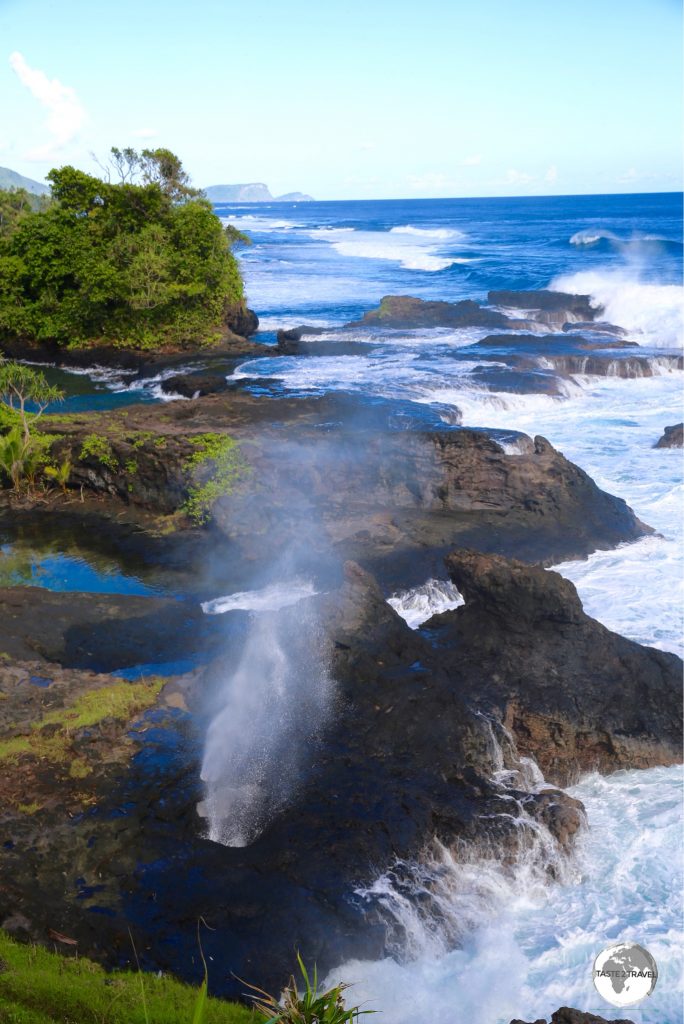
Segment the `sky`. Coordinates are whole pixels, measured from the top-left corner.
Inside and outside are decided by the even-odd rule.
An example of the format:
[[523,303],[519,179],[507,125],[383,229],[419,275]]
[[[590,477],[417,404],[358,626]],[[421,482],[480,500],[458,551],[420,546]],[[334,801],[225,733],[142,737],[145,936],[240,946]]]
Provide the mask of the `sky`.
[[682,61],[680,0],[315,0],[116,0],[0,0],[0,164],[40,181],[51,167],[71,164],[96,174],[111,146],[166,147],[179,154],[195,185],[264,181],[275,195],[299,189],[321,199],[531,195],[671,191],[682,187]]

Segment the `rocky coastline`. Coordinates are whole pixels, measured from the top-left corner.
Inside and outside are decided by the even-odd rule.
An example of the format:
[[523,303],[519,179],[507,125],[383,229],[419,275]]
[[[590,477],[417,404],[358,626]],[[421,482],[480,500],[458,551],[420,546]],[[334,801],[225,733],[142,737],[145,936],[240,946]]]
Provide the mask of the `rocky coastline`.
[[[20,939],[46,943],[52,932],[70,938],[82,954],[114,966],[131,963],[128,929],[136,931],[144,967],[195,979],[195,921],[208,923],[204,954],[227,967],[211,977],[215,993],[240,998],[237,976],[274,990],[288,978],[298,948],[323,972],[346,960],[386,957],[402,945],[401,928],[380,902],[358,897],[358,889],[398,863],[428,865],[436,843],[465,860],[486,850],[512,872],[542,831],[556,855],[539,867],[554,879],[584,826],[583,806],[562,790],[581,773],[674,764],[681,760],[681,659],[612,633],[585,613],[573,584],[546,567],[653,534],[621,498],[607,493],[542,437],[466,427],[408,403],[331,394],[317,398],[256,395],[207,366],[205,352],[135,353],[101,347],[96,363],[144,372],[202,361],[167,386],[187,401],[126,406],[117,411],[45,415],[38,425],[56,461],[70,464],[63,490],[37,500],[0,495],[0,530],[10,543],[25,534],[82,535],[81,543],[123,562],[141,560],[166,574],[168,590],[147,594],[60,592],[6,581],[0,592],[0,744],[3,844],[0,860],[0,925]],[[297,615],[315,617],[334,693],[334,710],[305,745],[298,783],[246,846],[224,846],[207,838],[200,768],[211,695],[244,649],[251,619],[244,609],[213,617],[201,609],[208,597],[248,589],[282,560],[311,576],[319,593],[301,600]],[[581,295],[509,291],[490,293],[487,304],[427,302],[390,296],[334,341],[306,328],[278,332],[275,352],[302,357],[359,350],[358,328],[408,330],[471,326],[490,332],[460,352],[480,361],[482,387],[501,387],[504,363],[514,388],[550,393],[575,373],[646,376],[654,366]],[[447,576],[466,603],[411,630],[386,601],[389,593]],[[256,317],[247,310],[211,353],[218,360],[263,357]],[[7,357],[92,366],[93,350],[52,351],[2,342]],[[552,1024],[589,1024],[602,1019],[565,1007],[553,1014]],[[190,670],[127,675],[129,669],[189,659]],[[681,426],[665,429],[666,446],[681,445]],[[211,499],[210,522],[197,515],[201,495]],[[284,611],[268,610],[274,630],[282,629]],[[528,760],[533,758],[547,781],[529,777]],[[421,913],[439,915],[428,897]]]

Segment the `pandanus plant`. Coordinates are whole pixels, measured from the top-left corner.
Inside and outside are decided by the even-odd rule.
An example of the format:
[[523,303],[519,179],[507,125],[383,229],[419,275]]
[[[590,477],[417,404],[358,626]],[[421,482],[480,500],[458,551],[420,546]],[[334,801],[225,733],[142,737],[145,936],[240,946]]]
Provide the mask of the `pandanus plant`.
[[317,970],[314,966],[313,981],[309,976],[301,956],[296,954],[303,981],[303,991],[299,993],[296,979],[292,976],[280,999],[273,996],[253,985],[247,985],[256,995],[248,994],[253,1003],[255,1010],[263,1016],[266,1024],[354,1024],[361,1016],[376,1012],[372,1010],[362,1010],[357,1006],[350,1008],[345,1007],[343,991],[350,986],[341,983],[319,994]]

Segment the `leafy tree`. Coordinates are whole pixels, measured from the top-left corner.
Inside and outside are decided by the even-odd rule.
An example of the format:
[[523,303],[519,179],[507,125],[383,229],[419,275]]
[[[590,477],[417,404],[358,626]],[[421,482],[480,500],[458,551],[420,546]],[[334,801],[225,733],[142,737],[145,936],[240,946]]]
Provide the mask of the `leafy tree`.
[[37,473],[46,464],[51,438],[33,432],[32,426],[50,404],[63,400],[63,392],[55,386],[50,385],[42,373],[24,365],[12,362],[2,362],[0,366],[0,400],[6,409],[4,419],[9,425],[9,430],[0,437],[0,468],[9,478],[15,490],[20,490],[25,482],[30,489],[34,484]]
[[143,182],[147,184],[157,184],[172,201],[179,202],[200,195],[200,191],[191,187],[189,176],[182,166],[180,159],[167,148],[158,148],[154,150],[144,149],[139,160]]
[[64,393],[54,385],[50,385],[43,374],[25,365],[13,362],[2,362],[0,366],[0,400],[18,415],[25,442],[28,443],[31,431],[31,423],[40,417],[48,406],[63,399]]
[[22,216],[30,213],[35,209],[37,197],[33,196],[26,190],[21,188],[6,190],[0,190],[0,236],[10,234]]
[[116,184],[67,166],[49,172],[53,202],[45,209],[30,213],[23,204],[3,235],[0,219],[0,335],[27,338],[60,345],[111,344],[141,348],[209,341],[219,336],[228,313],[244,304],[242,281],[231,245],[245,239],[223,229],[209,202],[192,189],[180,160],[168,150],[112,149],[112,168],[120,179]]

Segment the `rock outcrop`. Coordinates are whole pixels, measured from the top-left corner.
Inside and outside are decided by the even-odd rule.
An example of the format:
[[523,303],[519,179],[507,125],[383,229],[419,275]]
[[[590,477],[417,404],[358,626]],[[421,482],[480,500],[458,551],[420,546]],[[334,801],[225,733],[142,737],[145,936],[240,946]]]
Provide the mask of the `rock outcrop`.
[[601,307],[592,305],[590,296],[565,293],[551,290],[529,290],[525,291],[505,290],[497,290],[488,292],[488,302],[493,305],[516,309],[537,311],[537,318],[542,322],[563,324],[569,321],[593,322],[603,311]]
[[396,329],[406,329],[440,327],[471,327],[502,328],[511,324],[511,319],[502,313],[484,308],[478,303],[472,300],[464,300],[454,303],[439,301],[428,301],[409,296],[398,296],[390,295],[383,298],[378,309],[366,312],[360,320],[352,322],[346,326],[355,327],[379,326]]
[[[562,1007],[553,1013],[549,1024],[634,1024],[634,1021],[623,1018],[618,1019],[614,1018],[607,1019],[589,1012],[583,1012],[579,1010],[568,1007]],[[547,1024],[546,1019],[539,1018],[533,1022],[527,1022],[517,1019],[511,1021],[511,1024]]]
[[[119,413],[45,417],[40,428],[58,435],[52,450],[58,461],[71,454],[71,485],[168,515],[182,507],[195,478],[192,459],[202,435],[229,435],[238,441],[245,468],[230,494],[216,502],[215,523],[232,546],[249,559],[266,561],[300,536],[303,522],[309,526],[311,549],[330,550],[363,562],[389,586],[413,585],[440,571],[442,557],[456,545],[549,563],[608,548],[651,532],[621,500],[607,494],[542,438],[526,439],[525,448],[509,455],[487,432],[449,428],[431,413],[406,404],[380,401],[370,404],[346,396],[266,401],[238,392],[158,407],[138,406]],[[201,473],[211,476],[213,464],[208,460]],[[100,442],[83,445],[95,436]]]
[[449,575],[465,598],[465,606],[432,619],[426,627],[436,632],[437,642],[454,649],[453,671],[461,680],[461,692],[496,713],[513,736],[520,754],[534,757],[548,780],[563,785],[587,770],[612,771],[619,768],[643,768],[680,762],[682,747],[681,660],[675,655],[639,645],[618,635],[586,615],[573,584],[556,573],[515,561],[470,551],[456,551],[447,560]]
[[682,448],[684,445],[684,423],[680,423],[675,425],[665,427],[663,434],[653,447],[657,448]]
[[[0,916],[21,907],[25,937],[44,935],[48,926],[78,938],[80,952],[102,957],[131,956],[127,930],[132,919],[148,966],[187,976],[191,970],[195,922],[201,916],[210,927],[203,939],[205,953],[241,976],[270,988],[283,984],[298,948],[325,970],[348,958],[380,958],[403,938],[381,902],[354,897],[354,889],[400,862],[409,882],[413,864],[429,869],[431,843],[438,842],[452,849],[457,860],[486,850],[513,872],[519,856],[536,857],[535,838],[543,825],[561,852],[570,850],[583,818],[580,804],[552,786],[538,790],[526,783],[519,755],[533,754],[554,779],[563,780],[577,767],[615,768],[672,761],[681,741],[675,723],[680,660],[619,638],[585,616],[572,586],[552,572],[470,552],[456,552],[449,560],[450,572],[467,599],[464,607],[433,619],[423,631],[411,631],[386,602],[374,580],[356,564],[346,564],[341,586],[297,606],[299,615],[314,607],[328,648],[335,695],[322,733],[312,738],[289,804],[278,808],[249,847],[226,847],[207,841],[195,807],[202,798],[195,761],[198,756],[189,718],[150,720],[141,753],[96,793],[96,811],[79,821],[59,824],[56,804],[49,813],[54,825],[38,858],[25,856],[46,811],[38,810],[30,822],[11,818],[12,846],[1,859]],[[206,708],[204,694],[236,668],[233,645],[203,676],[176,691],[170,708]],[[218,992],[237,995],[241,989],[227,970],[211,979]],[[436,925],[440,918],[438,900],[432,908],[429,888],[418,912]],[[227,615],[226,632],[244,638],[244,613]],[[56,881],[76,875],[74,890]]]

